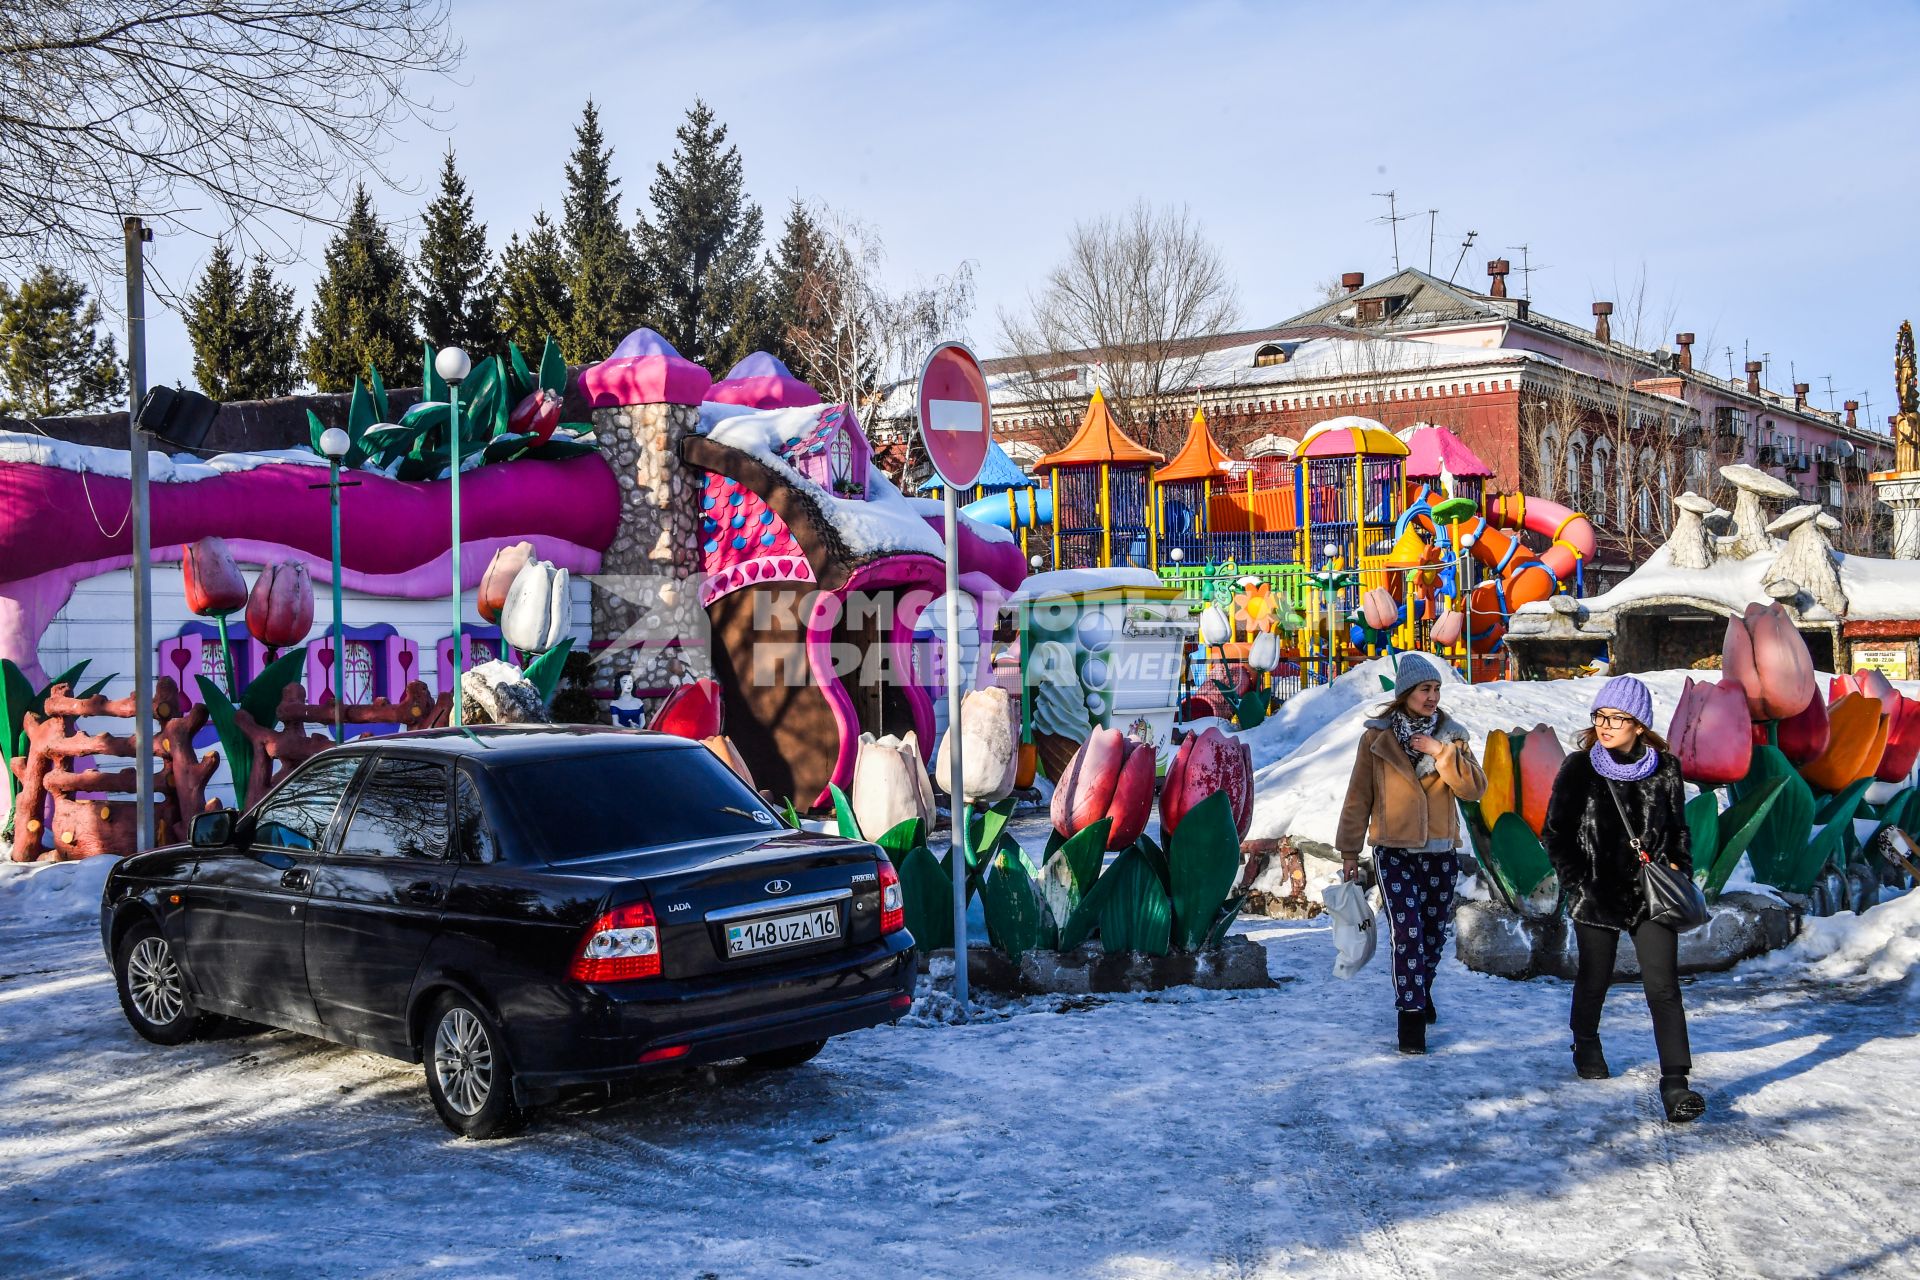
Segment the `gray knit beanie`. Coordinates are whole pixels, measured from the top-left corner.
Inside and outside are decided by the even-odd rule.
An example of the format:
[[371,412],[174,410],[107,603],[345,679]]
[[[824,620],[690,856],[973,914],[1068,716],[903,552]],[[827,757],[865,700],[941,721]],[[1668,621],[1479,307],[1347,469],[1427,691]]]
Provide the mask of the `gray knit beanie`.
[[1398,696],[1425,682],[1443,682],[1442,674],[1434,662],[1423,654],[1408,652],[1399,656],[1393,693]]

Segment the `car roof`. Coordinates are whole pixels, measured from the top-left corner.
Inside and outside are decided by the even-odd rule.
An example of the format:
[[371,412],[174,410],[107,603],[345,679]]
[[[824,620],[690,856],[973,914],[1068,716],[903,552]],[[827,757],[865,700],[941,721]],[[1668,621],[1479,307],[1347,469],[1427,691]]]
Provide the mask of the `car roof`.
[[696,741],[671,734],[588,725],[484,725],[428,729],[360,739],[336,748],[333,752],[363,752],[377,750],[404,750],[407,754],[464,757],[484,767],[556,758],[570,758],[641,751],[674,750],[700,746]]

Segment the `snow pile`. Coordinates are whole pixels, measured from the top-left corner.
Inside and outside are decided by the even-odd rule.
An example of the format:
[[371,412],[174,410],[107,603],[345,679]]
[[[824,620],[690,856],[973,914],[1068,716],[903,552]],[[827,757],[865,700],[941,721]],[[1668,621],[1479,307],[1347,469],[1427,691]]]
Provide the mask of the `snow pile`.
[[60,862],[30,863],[0,862],[0,917],[13,921],[34,920],[57,920],[80,921],[97,919],[107,876],[118,859],[111,855]]
[[1920,995],[1920,893],[1912,891],[1858,915],[1844,913],[1830,917],[1806,919],[1801,936],[1786,948],[1753,963],[1772,970],[1803,969],[1808,977],[1825,981],[1906,982],[1909,995]]
[[[1329,686],[1313,687],[1290,699],[1261,726],[1245,735],[1256,769],[1255,807],[1250,838],[1274,838],[1287,835],[1331,845],[1365,720],[1389,699],[1380,680],[1393,674],[1390,660],[1383,658],[1359,665]],[[1563,745],[1570,748],[1577,733],[1588,723],[1591,701],[1607,677],[1596,676],[1570,680],[1466,684],[1455,676],[1443,691],[1442,708],[1469,731],[1476,755],[1483,754],[1487,732],[1546,723],[1555,729]],[[1698,672],[1669,671],[1641,674],[1655,697],[1655,728],[1665,730],[1687,676]]]
[[[0,432],[0,463],[40,465],[78,473],[125,479],[130,478],[130,453],[126,450],[79,444],[32,433]],[[198,481],[266,466],[290,464],[324,468],[326,461],[310,449],[292,448],[252,452],[222,453],[204,460],[187,453],[172,457],[156,450],[149,453],[149,480],[154,483],[180,483]]]
[[[1723,554],[1710,568],[1694,570],[1674,567],[1668,547],[1658,548],[1637,570],[1608,592],[1582,599],[1580,604],[1591,616],[1654,597],[1684,598],[1738,614],[1749,603],[1770,600],[1762,581],[1784,543],[1776,541],[1776,548],[1738,560]],[[1848,602],[1848,619],[1872,621],[1907,619],[1920,615],[1920,564],[1912,562],[1838,553],[1839,574]],[[1544,600],[1521,606],[1520,613],[1543,614],[1552,607]]]

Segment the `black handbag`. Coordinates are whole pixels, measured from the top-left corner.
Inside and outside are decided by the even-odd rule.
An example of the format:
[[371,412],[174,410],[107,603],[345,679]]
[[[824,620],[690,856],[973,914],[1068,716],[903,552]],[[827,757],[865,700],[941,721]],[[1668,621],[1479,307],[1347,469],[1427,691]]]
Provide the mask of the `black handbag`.
[[1624,806],[1620,802],[1614,782],[1609,778],[1607,785],[1624,827],[1629,827],[1629,844],[1640,864],[1639,876],[1643,895],[1646,901],[1649,921],[1681,934],[1708,924],[1710,912],[1702,891],[1693,879],[1670,866],[1664,859],[1655,859],[1646,852],[1642,839],[1631,831]]

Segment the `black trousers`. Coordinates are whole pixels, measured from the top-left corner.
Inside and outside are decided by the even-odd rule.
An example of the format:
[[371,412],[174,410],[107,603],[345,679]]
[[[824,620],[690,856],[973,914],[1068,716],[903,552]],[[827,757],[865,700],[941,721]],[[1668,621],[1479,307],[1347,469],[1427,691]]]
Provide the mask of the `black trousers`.
[[[1662,1075],[1686,1075],[1691,1071],[1690,1045],[1677,974],[1677,934],[1668,927],[1647,922],[1631,932],[1642,975],[1645,998],[1651,1015]],[[1620,931],[1575,922],[1579,963],[1569,1023],[1575,1038],[1597,1037],[1603,1007],[1612,979]]]

